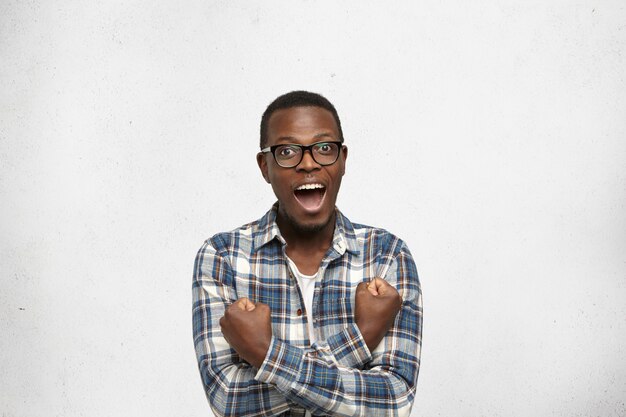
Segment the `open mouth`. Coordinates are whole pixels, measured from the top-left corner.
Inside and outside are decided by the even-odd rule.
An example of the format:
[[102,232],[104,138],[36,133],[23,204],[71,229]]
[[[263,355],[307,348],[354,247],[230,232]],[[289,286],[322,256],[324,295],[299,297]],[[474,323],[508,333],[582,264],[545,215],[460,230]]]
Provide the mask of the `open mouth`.
[[312,211],[317,209],[321,206],[326,192],[326,188],[321,184],[305,184],[295,188],[294,195],[297,201],[307,210]]

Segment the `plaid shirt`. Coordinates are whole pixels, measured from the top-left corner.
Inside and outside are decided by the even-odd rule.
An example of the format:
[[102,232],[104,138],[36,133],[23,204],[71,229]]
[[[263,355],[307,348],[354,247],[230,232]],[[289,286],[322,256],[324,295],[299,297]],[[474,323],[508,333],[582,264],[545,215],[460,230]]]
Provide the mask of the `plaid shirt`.
[[[219,416],[304,416],[306,409],[314,415],[352,416],[409,416],[414,398],[420,361],[422,320],[421,290],[414,261],[404,242],[386,231],[352,223],[337,210],[333,241],[320,265],[322,277],[315,285],[313,307],[314,327],[318,341],[310,345],[304,303],[298,286],[288,267],[285,251],[286,244],[275,221],[277,210],[276,203],[265,216],[234,231],[218,234],[207,240],[199,251],[195,261],[193,287],[193,333],[199,368],[207,397],[215,414]],[[242,360],[224,339],[218,323],[227,306],[243,296],[270,306],[273,337],[263,364],[258,370]],[[370,353],[354,320],[356,285],[381,276],[403,293],[403,303],[392,327],[377,347]]]

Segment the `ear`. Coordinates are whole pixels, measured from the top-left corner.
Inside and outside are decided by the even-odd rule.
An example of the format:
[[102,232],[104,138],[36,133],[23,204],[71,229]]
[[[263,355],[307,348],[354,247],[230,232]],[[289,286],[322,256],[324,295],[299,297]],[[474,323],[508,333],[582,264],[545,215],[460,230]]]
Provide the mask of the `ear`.
[[347,146],[343,145],[342,148],[341,157],[343,161],[342,162],[342,170],[341,175],[343,176],[345,173],[345,169],[346,161],[348,154],[348,150]]
[[257,155],[257,163],[261,171],[263,177],[268,184],[270,183],[268,172],[267,160],[266,159],[264,153],[260,152]]

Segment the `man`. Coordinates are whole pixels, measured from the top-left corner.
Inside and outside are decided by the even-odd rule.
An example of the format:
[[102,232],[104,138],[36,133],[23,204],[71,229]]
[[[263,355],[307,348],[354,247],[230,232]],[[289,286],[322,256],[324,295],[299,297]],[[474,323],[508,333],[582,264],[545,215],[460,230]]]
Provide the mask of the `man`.
[[422,321],[421,289],[412,256],[403,242],[384,230],[352,223],[334,206],[345,169],[347,153],[339,118],[333,105],[321,95],[296,90],[279,97],[267,107],[261,122],[261,151],[257,156],[257,163],[265,180],[271,185],[278,201],[261,219],[230,232],[218,234],[207,240],[199,251],[195,262],[193,288],[193,325],[195,349],[206,394],[215,414],[233,416],[408,416],[412,407],[419,368]]

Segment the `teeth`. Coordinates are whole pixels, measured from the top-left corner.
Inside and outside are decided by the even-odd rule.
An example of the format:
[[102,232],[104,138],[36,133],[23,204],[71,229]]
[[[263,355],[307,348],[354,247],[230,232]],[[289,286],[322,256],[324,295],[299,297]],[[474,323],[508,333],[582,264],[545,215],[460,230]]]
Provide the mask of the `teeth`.
[[296,188],[296,190],[304,190],[317,189],[321,189],[325,188],[323,185],[319,184],[305,184]]

